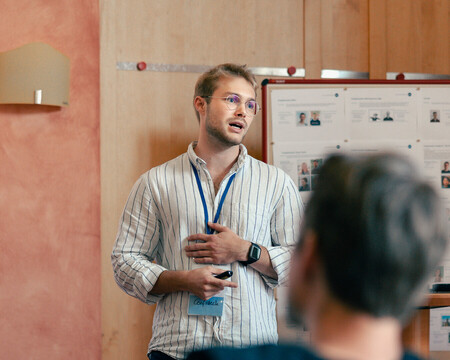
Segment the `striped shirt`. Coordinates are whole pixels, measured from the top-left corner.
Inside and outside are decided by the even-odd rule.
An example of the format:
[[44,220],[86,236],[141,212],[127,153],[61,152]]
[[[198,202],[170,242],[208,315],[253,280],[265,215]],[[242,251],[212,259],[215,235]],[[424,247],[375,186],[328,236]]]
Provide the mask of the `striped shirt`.
[[[135,184],[128,199],[120,221],[116,242],[111,256],[116,283],[128,294],[148,304],[157,303],[153,323],[153,335],[149,345],[149,351],[158,350],[178,359],[183,359],[192,350],[221,346],[240,347],[268,343],[276,343],[278,339],[273,288],[286,281],[291,252],[299,236],[300,221],[303,208],[297,189],[290,177],[281,170],[257,160],[248,155],[245,147],[240,144],[240,154],[237,161],[222,182],[217,195],[205,162],[194,153],[195,141],[189,147],[186,153],[143,174]],[[272,265],[278,276],[278,281],[263,275],[249,266],[244,266],[238,262],[214,266],[234,272],[231,280],[239,284],[237,289],[226,288],[223,292],[224,304],[222,317],[204,316],[189,316],[187,312],[190,293],[186,292],[175,292],[162,295],[149,294],[160,275],[164,270],[191,270],[205,265],[195,263],[192,258],[187,257],[184,248],[188,244],[186,239],[189,235],[206,232],[204,211],[192,164],[197,170],[205,196],[209,220],[214,218],[221,198],[230,177],[236,174],[223,204],[218,223],[228,227],[243,239],[263,245],[268,250]]]

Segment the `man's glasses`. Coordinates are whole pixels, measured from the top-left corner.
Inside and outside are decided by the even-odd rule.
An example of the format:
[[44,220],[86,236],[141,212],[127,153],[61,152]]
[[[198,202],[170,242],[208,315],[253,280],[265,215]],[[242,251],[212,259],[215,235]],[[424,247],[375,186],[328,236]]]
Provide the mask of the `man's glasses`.
[[[235,110],[241,105],[242,101],[240,97],[239,96],[235,94],[231,94],[226,97],[204,96],[204,98],[215,98],[222,99],[224,100],[226,105],[229,110]],[[253,116],[255,116],[260,109],[260,107],[258,103],[254,100],[247,100],[245,103],[245,111],[248,115]]]

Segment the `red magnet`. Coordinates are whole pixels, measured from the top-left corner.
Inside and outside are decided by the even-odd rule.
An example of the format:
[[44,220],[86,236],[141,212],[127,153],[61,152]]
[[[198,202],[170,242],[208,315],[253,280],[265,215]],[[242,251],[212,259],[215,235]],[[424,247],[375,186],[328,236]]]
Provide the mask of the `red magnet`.
[[402,73],[400,73],[396,75],[396,80],[405,80],[405,75]]
[[291,76],[295,74],[296,72],[296,68],[294,66],[290,66],[287,70],[288,74]]
[[137,64],[137,68],[140,72],[141,71],[145,70],[147,66],[145,62],[140,62]]

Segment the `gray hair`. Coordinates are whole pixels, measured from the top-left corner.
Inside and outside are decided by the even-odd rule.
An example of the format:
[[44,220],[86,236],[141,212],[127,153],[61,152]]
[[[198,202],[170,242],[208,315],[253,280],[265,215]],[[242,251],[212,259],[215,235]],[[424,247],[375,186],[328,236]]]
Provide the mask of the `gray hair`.
[[417,176],[418,172],[411,162],[397,154],[386,153],[362,157],[335,155],[330,156],[321,168],[318,178],[316,191],[312,194],[305,213],[302,235],[309,229],[317,234],[319,255],[322,260],[328,285],[332,295],[351,308],[364,312],[376,317],[391,316],[403,321],[423,297],[425,283],[440,261],[447,245],[447,232],[443,208],[436,191],[424,180]]

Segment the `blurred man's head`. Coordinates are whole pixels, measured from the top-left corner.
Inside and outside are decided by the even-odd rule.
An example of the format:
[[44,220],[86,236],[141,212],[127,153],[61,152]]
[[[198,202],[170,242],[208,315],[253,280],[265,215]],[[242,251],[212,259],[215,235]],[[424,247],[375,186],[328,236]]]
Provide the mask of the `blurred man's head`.
[[291,267],[290,303],[296,313],[305,313],[322,295],[350,310],[377,318],[385,317],[403,320],[422,300],[426,281],[438,264],[445,250],[447,237],[442,208],[435,190],[427,183],[415,175],[417,171],[411,163],[401,156],[392,153],[367,157],[332,156],[322,165],[316,188],[306,208],[300,241],[294,254]]

